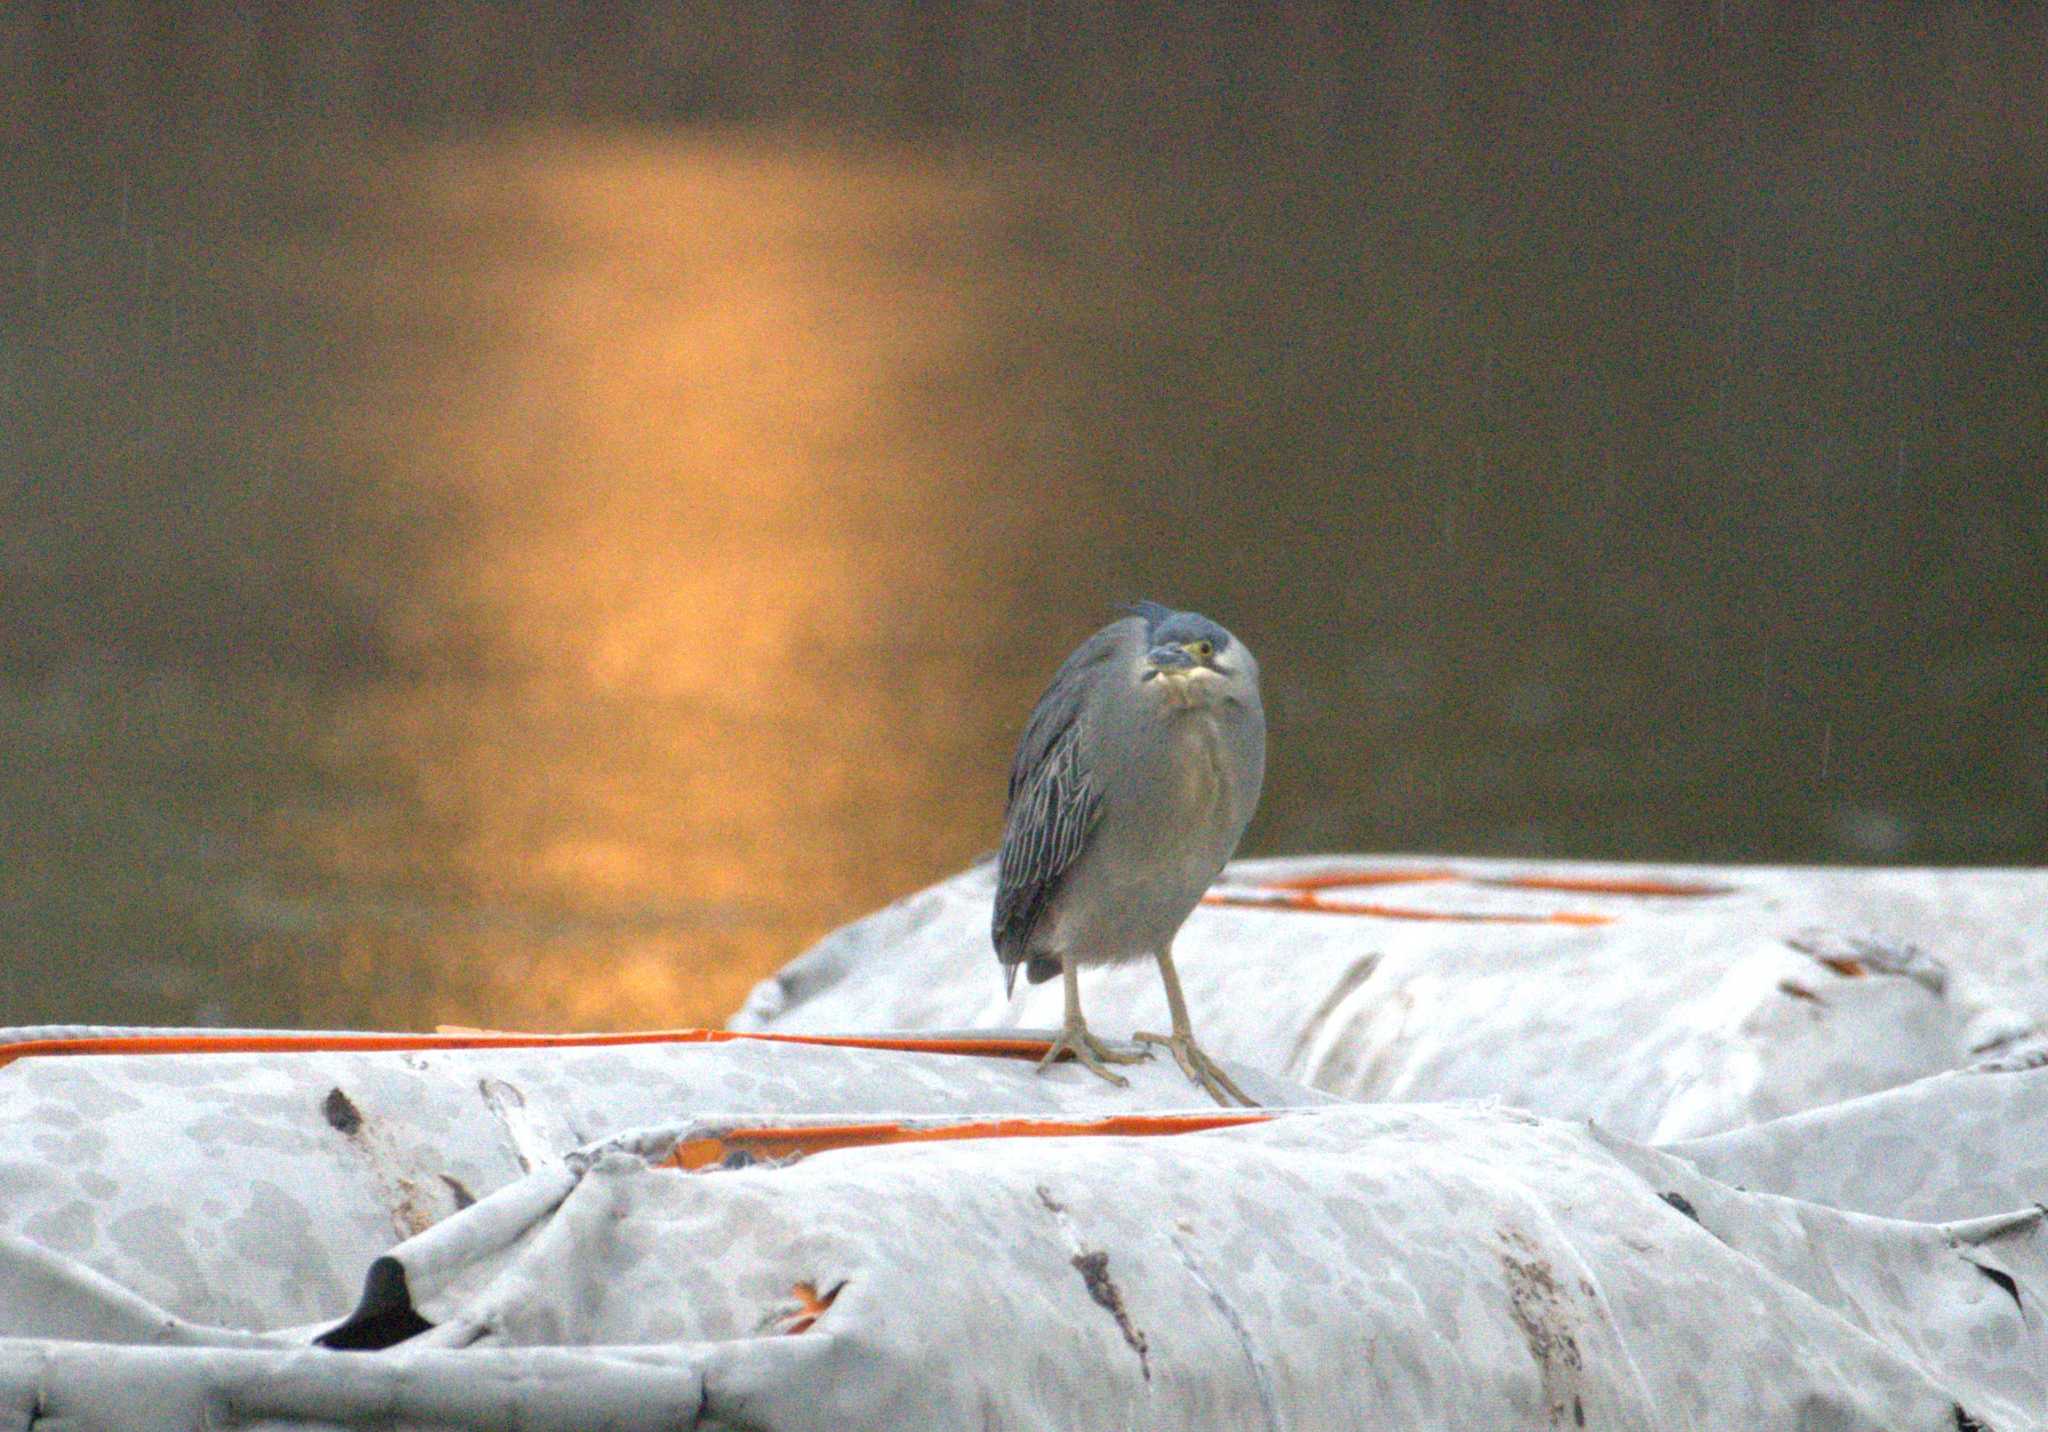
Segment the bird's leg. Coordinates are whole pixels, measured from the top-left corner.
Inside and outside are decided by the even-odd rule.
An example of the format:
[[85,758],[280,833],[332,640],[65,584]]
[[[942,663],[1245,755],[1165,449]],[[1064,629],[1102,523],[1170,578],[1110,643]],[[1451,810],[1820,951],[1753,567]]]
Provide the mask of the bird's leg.
[[1132,1038],[1141,1043],[1160,1044],[1170,1049],[1183,1072],[1221,1105],[1228,1107],[1233,1099],[1245,1107],[1259,1107],[1195,1042],[1185,1002],[1169,948],[1161,948],[1157,957],[1168,1001],[1173,1033],[1167,1036],[1150,1033],[1135,1033]]
[[1148,1051],[1115,1051],[1086,1029],[1080,1006],[1077,965],[1072,959],[1062,958],[1065,995],[1065,1014],[1062,1031],[1037,1065],[1041,1072],[1066,1053],[1079,1063],[1110,1083],[1120,1087],[1128,1087],[1128,1080],[1112,1071],[1107,1065],[1137,1063],[1152,1057]]

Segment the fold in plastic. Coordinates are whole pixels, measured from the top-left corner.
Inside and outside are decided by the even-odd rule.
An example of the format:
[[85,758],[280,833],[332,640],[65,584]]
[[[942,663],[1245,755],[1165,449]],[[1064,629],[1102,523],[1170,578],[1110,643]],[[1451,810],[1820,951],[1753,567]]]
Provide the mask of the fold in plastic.
[[701,1125],[641,1131],[532,1174],[388,1253],[426,1330],[384,1352],[0,1342],[0,1408],[34,1409],[74,1432],[163,1432],[196,1427],[858,1427],[1445,1428],[2037,1428],[2047,1399],[2040,1211],[1949,1226],[1882,1220],[1724,1186],[1677,1159],[1575,1125],[1498,1109],[1450,1106],[1310,1108],[1239,1126],[1151,1136],[1013,1136],[831,1149],[787,1162],[685,1173],[666,1158]]
[[[235,1036],[239,1053],[192,1032],[0,1031],[0,1430],[663,1428],[1696,1428],[2048,1432],[2048,1251],[2048,1069],[2037,1052],[2048,989],[2048,876],[2039,872],[1825,871],[1326,860],[1239,865],[1176,948],[1201,1038],[1267,1108],[1220,1111],[1166,1060],[1131,1067],[1129,1089],[1033,1061],[1057,1012],[1044,990],[1006,1006],[986,940],[987,872],[973,871],[833,936],[760,990],[739,1022],[775,1040],[683,1032],[546,1041],[514,1036]],[[1142,965],[1087,975],[1090,1023],[1110,1037],[1162,1019],[1156,976]],[[924,1030],[813,1043],[806,1031]]]
[[[1198,1035],[1209,1050],[1354,1100],[1491,1098],[1656,1143],[1704,1137],[1890,1088],[1954,1068],[2038,1032],[2048,1009],[2048,871],[1726,867],[1390,857],[1319,857],[1239,862],[1180,932],[1174,953]],[[981,1028],[1058,1023],[1058,987],[1032,987],[1006,1002],[986,933],[993,875],[982,865],[839,930],[757,989],[732,1024],[746,1030]],[[1083,973],[1084,1008],[1098,1033],[1160,1027],[1167,1011],[1150,961]]]

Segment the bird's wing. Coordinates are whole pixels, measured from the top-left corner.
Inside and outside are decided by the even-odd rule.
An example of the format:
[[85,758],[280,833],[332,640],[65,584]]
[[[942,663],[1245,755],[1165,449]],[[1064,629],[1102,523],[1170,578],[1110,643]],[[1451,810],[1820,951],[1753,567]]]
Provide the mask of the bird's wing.
[[1029,718],[1012,768],[992,932],[999,959],[1011,965],[1025,958],[1031,933],[1061,878],[1083,850],[1099,811],[1101,795],[1081,754],[1086,691],[1115,657],[1125,636],[1118,623],[1098,633],[1069,656]]
[[1026,958],[1029,937],[1062,876],[1083,850],[1099,809],[1101,797],[1076,759],[1074,727],[1064,730],[1012,802],[999,861],[999,877],[992,932],[1000,960],[1011,965]]

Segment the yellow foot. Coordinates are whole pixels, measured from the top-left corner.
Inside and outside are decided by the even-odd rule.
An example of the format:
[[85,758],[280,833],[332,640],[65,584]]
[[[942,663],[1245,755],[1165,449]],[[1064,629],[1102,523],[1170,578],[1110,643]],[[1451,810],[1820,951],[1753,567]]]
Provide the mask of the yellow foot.
[[1139,1043],[1164,1045],[1171,1051],[1183,1072],[1222,1106],[1229,1107],[1233,1099],[1244,1107],[1253,1108],[1260,1107],[1197,1045],[1190,1032],[1177,1032],[1170,1036],[1148,1033],[1134,1033],[1133,1038]]
[[1128,1080],[1106,1067],[1112,1064],[1135,1064],[1152,1058],[1150,1051],[1117,1050],[1107,1045],[1082,1026],[1066,1026],[1038,1063],[1040,1073],[1066,1054],[1108,1082],[1119,1087],[1128,1087]]

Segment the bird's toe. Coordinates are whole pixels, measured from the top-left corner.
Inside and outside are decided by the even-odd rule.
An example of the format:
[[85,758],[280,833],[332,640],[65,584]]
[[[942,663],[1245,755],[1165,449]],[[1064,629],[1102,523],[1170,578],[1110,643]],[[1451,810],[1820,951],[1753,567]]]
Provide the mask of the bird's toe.
[[1143,1054],[1109,1049],[1088,1032],[1068,1030],[1051,1043],[1036,1067],[1041,1074],[1064,1057],[1068,1057],[1116,1087],[1129,1087],[1129,1081],[1109,1068],[1110,1063],[1132,1063],[1149,1056]]
[[1089,1051],[1097,1059],[1108,1064],[1132,1065],[1146,1062],[1154,1057],[1149,1049],[1120,1049],[1090,1035],[1087,1040]]
[[1260,1106],[1238,1086],[1233,1079],[1187,1035],[1162,1035],[1140,1032],[1132,1036],[1139,1043],[1164,1045],[1172,1052],[1178,1065],[1189,1080],[1199,1086],[1219,1104],[1227,1107],[1234,1102],[1248,1108],[1255,1108]]
[[1095,1074],[1109,1083],[1120,1088],[1129,1088],[1129,1079],[1116,1073],[1106,1064],[1094,1057],[1076,1053],[1076,1059]]

